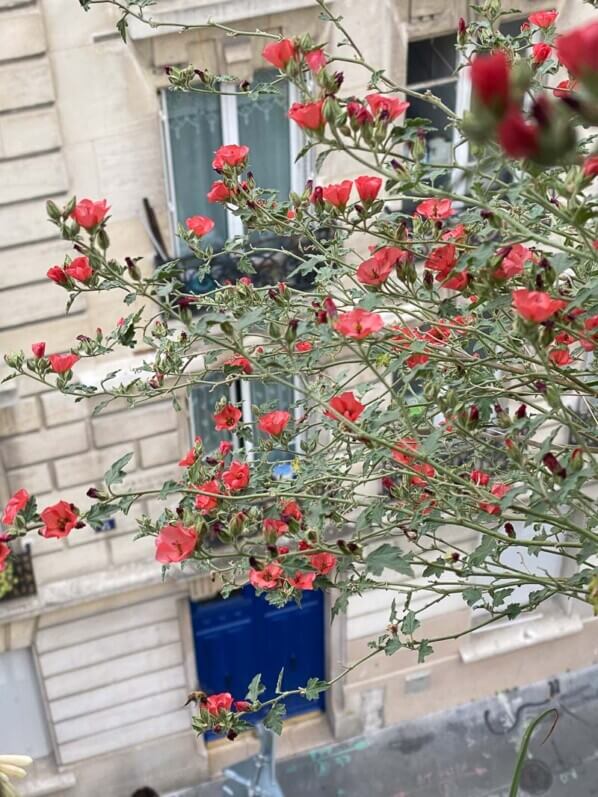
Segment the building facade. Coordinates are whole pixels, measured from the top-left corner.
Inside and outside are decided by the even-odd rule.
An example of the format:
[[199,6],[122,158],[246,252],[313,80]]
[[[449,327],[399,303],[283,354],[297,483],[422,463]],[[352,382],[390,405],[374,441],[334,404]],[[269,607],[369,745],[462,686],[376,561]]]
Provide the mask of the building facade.
[[[158,259],[184,254],[173,235],[179,220],[207,210],[203,198],[211,181],[210,154],[220,143],[249,143],[256,180],[284,191],[304,187],[310,164],[293,164],[302,143],[284,116],[289,96],[250,103],[237,96],[202,96],[167,92],[164,66],[189,64],[255,81],[268,79],[258,38],[228,37],[212,29],[179,33],[132,23],[126,47],[115,30],[116,14],[100,5],[83,14],[72,0],[0,0],[0,353],[11,352],[45,339],[48,351],[66,351],[78,335],[113,327],[123,310],[111,294],[79,299],[66,318],[60,291],[45,278],[46,270],[69,253],[45,218],[45,200],[62,204],[72,195],[107,198],[111,206],[111,237],[114,257],[143,255],[148,271]],[[317,601],[307,619],[282,615],[278,628],[248,597],[224,612],[210,580],[186,570],[162,580],[150,539],[134,541],[134,519],[119,516],[113,528],[81,530],[64,540],[30,539],[36,593],[0,602],[0,751],[30,753],[37,762],[22,794],[125,797],[146,782],[163,792],[205,779],[256,748],[252,739],[242,737],[233,744],[194,738],[185,695],[221,668],[217,655],[222,640],[242,626],[251,646],[256,627],[275,633],[290,662],[297,658],[284,624],[303,622],[310,639],[309,664],[329,677],[365,652],[368,640],[386,628],[391,597],[381,593],[351,600],[347,615],[329,623],[329,604]],[[554,604],[540,614],[443,644],[422,666],[407,651],[372,661],[335,686],[322,704],[289,719],[280,747],[284,756],[333,738],[342,738],[593,663],[598,659],[596,624],[582,606]],[[132,411],[118,406],[93,417],[93,402],[75,403],[30,381],[0,384],[0,503],[21,486],[36,494],[42,506],[65,497],[84,509],[87,491],[119,455],[135,452],[127,486],[153,489],[178,473],[176,464],[194,434],[210,435],[204,420],[214,397],[196,390],[180,414],[160,400]],[[454,78],[456,20],[472,16],[466,0],[371,0],[366,7],[356,0],[335,0],[334,5],[369,57],[402,85],[431,89],[457,110],[469,102],[466,72]],[[242,30],[261,29],[291,35],[309,31],[317,41],[333,42],[334,32],[321,21],[313,0],[161,0],[152,12],[156,20],[191,22],[208,18]],[[476,621],[461,602],[448,611],[443,602],[443,613],[426,618],[428,634],[456,634]],[[325,182],[356,176],[349,158],[328,158],[318,179]],[[144,358],[143,350],[96,373],[77,366],[84,382],[98,381],[116,367],[132,368]],[[235,217],[209,206],[216,221],[214,244],[237,231]],[[562,27],[578,24],[591,10],[576,0],[563,6]],[[364,75],[351,67],[345,74],[345,93],[364,94]],[[521,13],[504,23],[515,25],[544,2],[520,0]],[[431,158],[452,144],[442,131],[429,143]],[[139,510],[155,517],[164,504],[150,499]],[[252,397],[241,383],[235,388],[249,413]],[[247,666],[265,672],[269,664],[256,653]],[[455,537],[466,547],[476,539],[455,529]],[[230,672],[231,684],[242,680],[246,672]]]

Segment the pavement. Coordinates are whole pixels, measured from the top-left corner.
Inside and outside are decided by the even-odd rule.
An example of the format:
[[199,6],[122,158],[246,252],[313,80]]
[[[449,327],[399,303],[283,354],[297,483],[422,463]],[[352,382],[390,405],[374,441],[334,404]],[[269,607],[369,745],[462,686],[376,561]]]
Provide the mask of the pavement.
[[[284,797],[508,797],[518,747],[526,726],[548,708],[556,708],[559,720],[546,740],[555,716],[548,717],[535,732],[521,780],[520,796],[541,795],[548,797],[598,797],[598,665],[584,670],[563,674],[553,679],[499,694],[493,698],[470,703],[450,710],[409,721],[342,742],[315,748],[306,753],[277,762],[276,772]],[[178,793],[177,797],[223,797],[223,780]]]

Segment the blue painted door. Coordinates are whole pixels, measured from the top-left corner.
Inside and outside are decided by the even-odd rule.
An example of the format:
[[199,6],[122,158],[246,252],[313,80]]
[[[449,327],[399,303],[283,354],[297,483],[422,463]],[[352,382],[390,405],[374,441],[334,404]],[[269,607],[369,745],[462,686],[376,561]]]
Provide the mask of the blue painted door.
[[[206,693],[230,692],[236,699],[244,699],[250,680],[258,673],[262,673],[262,680],[267,688],[261,699],[273,697],[280,669],[284,666],[283,689],[290,689],[305,685],[310,677],[324,678],[324,635],[323,596],[320,591],[303,592],[301,608],[294,603],[280,609],[270,606],[263,596],[257,596],[249,585],[228,598],[192,603],[191,608],[199,686]],[[319,701],[308,701],[299,696],[293,696],[287,702],[288,715],[325,707],[323,693]]]

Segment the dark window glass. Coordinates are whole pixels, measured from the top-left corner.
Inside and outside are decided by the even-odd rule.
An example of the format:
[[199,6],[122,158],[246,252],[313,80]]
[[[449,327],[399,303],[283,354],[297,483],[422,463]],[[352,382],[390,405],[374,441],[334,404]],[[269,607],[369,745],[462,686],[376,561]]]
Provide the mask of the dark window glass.
[[445,36],[432,38],[409,42],[408,52],[407,83],[414,84],[453,76],[456,65],[456,36],[452,34]]

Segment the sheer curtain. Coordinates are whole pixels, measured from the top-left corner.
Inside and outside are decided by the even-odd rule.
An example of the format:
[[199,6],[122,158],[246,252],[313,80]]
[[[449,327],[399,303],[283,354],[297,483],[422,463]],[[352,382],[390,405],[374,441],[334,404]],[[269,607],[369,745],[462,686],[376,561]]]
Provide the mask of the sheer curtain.
[[226,238],[226,211],[222,205],[207,203],[206,194],[216,176],[211,166],[213,153],[223,142],[219,95],[167,91],[166,96],[173,182],[175,191],[177,223],[184,223],[187,217],[200,214],[208,216],[215,221],[215,228],[204,240],[215,248],[221,248]]

